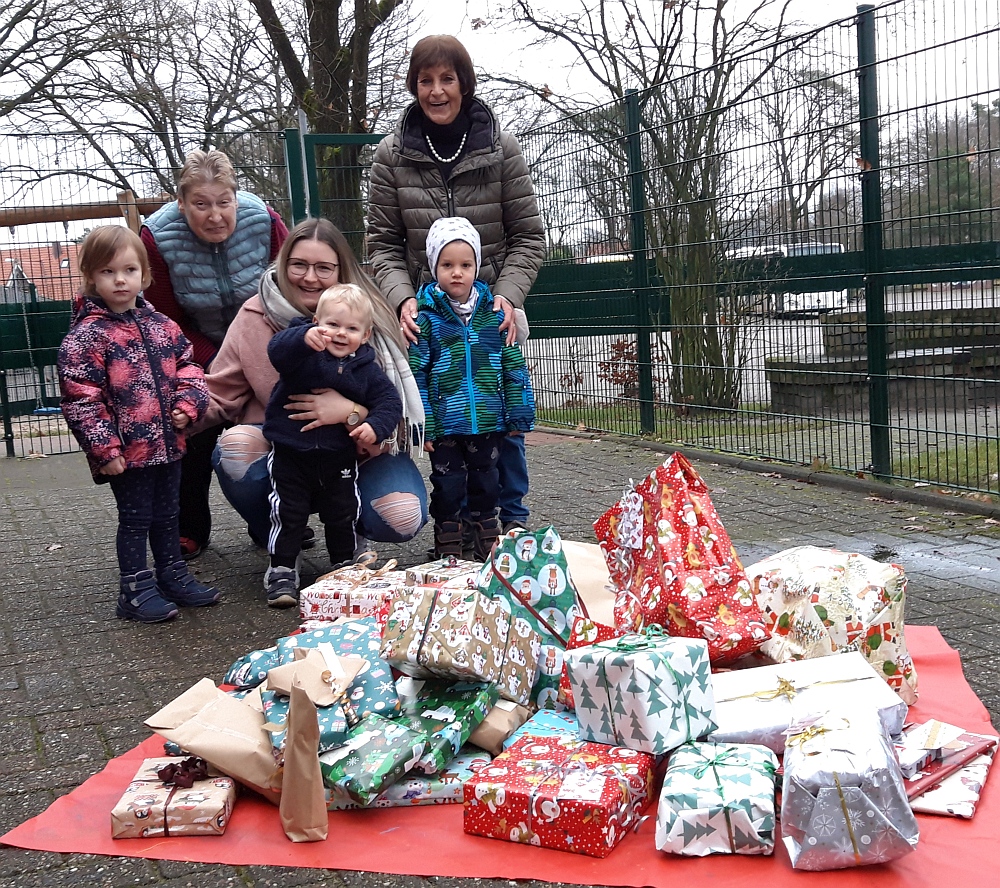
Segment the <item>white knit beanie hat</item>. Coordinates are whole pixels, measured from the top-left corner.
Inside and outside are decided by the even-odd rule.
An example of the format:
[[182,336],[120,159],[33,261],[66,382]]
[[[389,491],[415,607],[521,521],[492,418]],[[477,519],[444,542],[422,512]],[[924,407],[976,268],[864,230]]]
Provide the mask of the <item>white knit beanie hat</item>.
[[429,229],[426,240],[426,251],[429,269],[433,280],[437,281],[437,264],[440,253],[447,244],[458,240],[466,242],[473,248],[476,262],[476,277],[478,278],[481,262],[481,240],[477,231],[470,221],[462,217],[444,217],[436,220]]

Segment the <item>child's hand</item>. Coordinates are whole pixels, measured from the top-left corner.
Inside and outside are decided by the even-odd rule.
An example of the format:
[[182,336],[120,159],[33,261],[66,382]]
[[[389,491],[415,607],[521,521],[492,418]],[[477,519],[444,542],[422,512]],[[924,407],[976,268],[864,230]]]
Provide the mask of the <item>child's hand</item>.
[[122,474],[126,468],[126,462],[123,456],[119,456],[99,468],[98,473],[111,476]]
[[423,447],[424,451],[429,453],[434,452],[434,447],[433,442],[429,440],[425,442]]
[[376,435],[370,424],[366,422],[360,425],[355,429],[349,433],[351,438],[362,444],[369,445],[376,443]]
[[322,351],[326,349],[329,342],[332,341],[332,335],[327,327],[317,325],[308,329],[304,336],[304,340],[309,347],[316,351]]
[[180,407],[172,409],[171,414],[172,426],[179,431],[187,427],[190,423],[190,418]]

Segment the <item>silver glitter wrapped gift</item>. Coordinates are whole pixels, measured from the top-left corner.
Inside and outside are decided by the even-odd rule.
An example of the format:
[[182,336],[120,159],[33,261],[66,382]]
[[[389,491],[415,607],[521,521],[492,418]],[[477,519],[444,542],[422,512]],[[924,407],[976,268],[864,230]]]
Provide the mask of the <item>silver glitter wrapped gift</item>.
[[789,728],[785,753],[781,811],[782,836],[794,869],[825,870],[888,862],[913,851],[917,843],[919,831],[906,796],[903,779],[893,750],[874,711],[847,708],[837,713],[829,712],[799,721]]
[[706,738],[712,742],[762,744],[779,755],[784,751],[786,727],[806,713],[863,706],[877,711],[887,735],[896,735],[902,730],[908,710],[907,706],[876,673],[859,652],[845,652],[824,657],[712,674],[716,709],[716,729]]

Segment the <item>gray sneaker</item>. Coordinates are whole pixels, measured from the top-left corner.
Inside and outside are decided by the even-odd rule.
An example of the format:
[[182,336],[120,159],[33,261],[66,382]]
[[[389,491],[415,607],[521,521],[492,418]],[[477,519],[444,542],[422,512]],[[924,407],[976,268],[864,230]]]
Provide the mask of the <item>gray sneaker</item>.
[[268,567],[264,576],[264,586],[267,596],[267,606],[278,608],[287,608],[295,606],[299,599],[299,577],[298,572],[295,568],[280,567]]

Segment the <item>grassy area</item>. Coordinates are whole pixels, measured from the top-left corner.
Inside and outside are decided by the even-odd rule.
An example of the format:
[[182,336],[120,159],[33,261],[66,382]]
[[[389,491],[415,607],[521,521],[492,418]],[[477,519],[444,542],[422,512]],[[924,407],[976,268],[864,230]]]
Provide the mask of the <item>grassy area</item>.
[[[767,413],[764,405],[749,405],[738,413],[731,411],[699,411],[680,416],[670,408],[657,408],[654,415],[655,431],[648,438],[666,443],[688,443],[712,446],[712,441],[718,441],[721,449],[725,442],[735,437],[746,437],[755,431],[770,437],[827,427],[828,423],[819,418],[806,418],[791,420],[787,417],[773,417]],[[628,403],[612,404],[589,404],[571,407],[553,408],[539,408],[538,414],[539,421],[553,425],[633,436],[641,435],[639,406]]]
[[969,440],[967,446],[938,450],[894,461],[894,474],[903,479],[980,491],[995,496],[1000,494],[1000,441],[991,440]]

